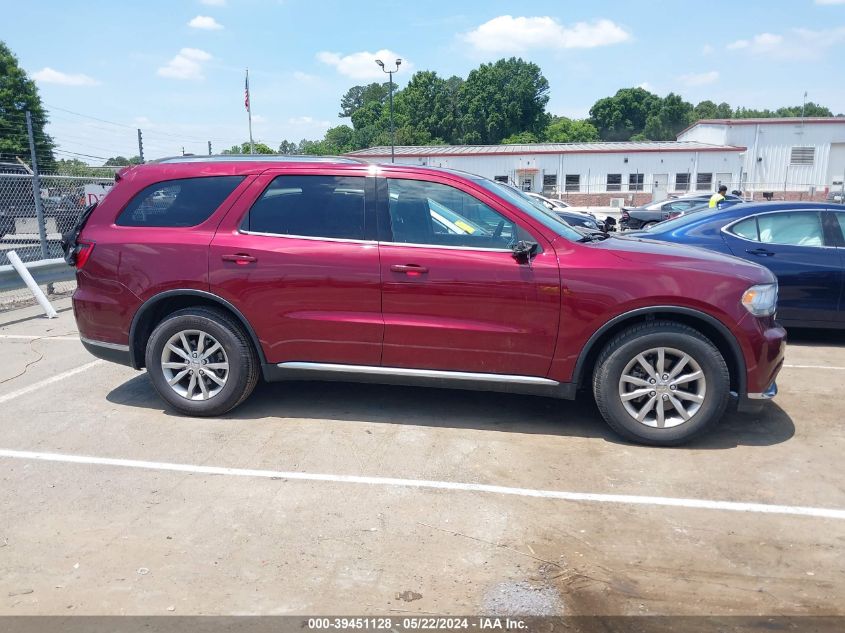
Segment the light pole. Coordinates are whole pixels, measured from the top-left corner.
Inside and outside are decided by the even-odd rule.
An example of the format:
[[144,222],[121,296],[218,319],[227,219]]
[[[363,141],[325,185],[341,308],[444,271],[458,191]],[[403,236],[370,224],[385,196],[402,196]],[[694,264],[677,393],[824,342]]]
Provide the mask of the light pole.
[[402,61],[401,59],[396,59],[395,64],[396,68],[392,70],[386,69],[383,61],[378,59],[375,61],[382,71],[389,74],[389,87],[390,121],[391,145],[391,162],[395,163],[395,135],[393,115],[393,86],[392,77],[393,73],[397,72]]

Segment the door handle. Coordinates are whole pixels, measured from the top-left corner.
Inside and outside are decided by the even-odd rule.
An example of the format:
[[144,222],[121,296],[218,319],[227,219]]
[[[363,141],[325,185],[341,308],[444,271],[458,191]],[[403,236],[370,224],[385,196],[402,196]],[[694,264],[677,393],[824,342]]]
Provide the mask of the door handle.
[[244,265],[256,262],[257,258],[248,254],[242,253],[236,254],[225,254],[221,256],[221,259],[226,262],[233,262],[239,265]]
[[394,264],[390,266],[391,272],[404,273],[410,276],[415,276],[423,274],[428,272],[428,268],[418,265],[413,264],[403,265]]
[[772,256],[776,253],[764,248],[757,248],[755,249],[747,249],[746,252],[753,255],[758,256],[762,256],[767,257]]

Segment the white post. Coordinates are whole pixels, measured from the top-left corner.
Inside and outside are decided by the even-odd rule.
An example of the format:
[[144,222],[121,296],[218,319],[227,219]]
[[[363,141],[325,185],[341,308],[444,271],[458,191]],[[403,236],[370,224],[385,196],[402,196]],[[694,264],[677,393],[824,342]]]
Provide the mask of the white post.
[[6,254],[9,261],[21,277],[40,305],[48,318],[57,318],[57,313],[22,261],[14,250],[9,250]]

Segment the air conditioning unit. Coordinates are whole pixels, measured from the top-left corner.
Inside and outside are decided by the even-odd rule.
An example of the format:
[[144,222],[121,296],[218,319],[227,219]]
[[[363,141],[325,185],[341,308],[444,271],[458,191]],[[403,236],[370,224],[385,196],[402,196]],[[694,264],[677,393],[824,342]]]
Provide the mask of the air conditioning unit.
[[624,205],[625,199],[623,198],[611,198],[610,201],[610,207],[613,208],[622,208]]

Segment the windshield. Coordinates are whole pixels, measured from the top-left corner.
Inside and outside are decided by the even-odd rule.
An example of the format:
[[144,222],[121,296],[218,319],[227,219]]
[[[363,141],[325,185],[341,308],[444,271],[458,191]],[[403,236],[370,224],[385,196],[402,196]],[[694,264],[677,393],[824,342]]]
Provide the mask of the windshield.
[[567,224],[553,212],[540,203],[534,201],[528,196],[506,185],[482,178],[474,178],[473,181],[497,196],[512,204],[531,217],[559,235],[573,241],[579,241],[584,237]]

